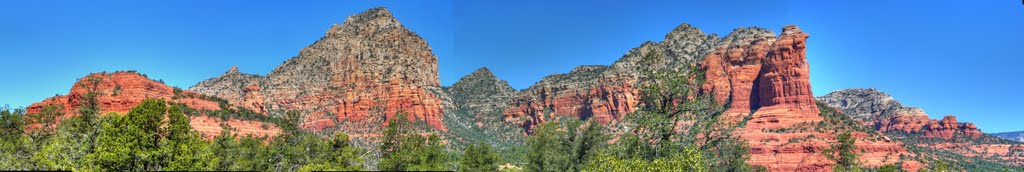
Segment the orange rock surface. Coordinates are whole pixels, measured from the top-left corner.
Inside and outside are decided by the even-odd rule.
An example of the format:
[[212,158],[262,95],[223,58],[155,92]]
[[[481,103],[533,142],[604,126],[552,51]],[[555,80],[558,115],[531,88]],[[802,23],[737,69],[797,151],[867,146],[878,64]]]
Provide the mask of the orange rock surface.
[[250,136],[257,137],[271,137],[279,135],[282,131],[282,130],[274,124],[255,121],[232,119],[225,121],[218,118],[213,118],[206,116],[190,116],[190,125],[206,139],[211,139],[220,135],[223,130],[222,123],[226,124],[232,128],[232,133],[237,135],[236,137]]
[[775,35],[770,31],[758,28],[743,28],[735,31],[725,38],[720,46],[705,57],[701,67],[706,71],[705,76],[708,81],[701,88],[712,91],[718,103],[723,104],[730,100],[729,108],[724,114],[728,121],[735,121],[751,113],[753,109],[758,107],[759,100],[751,98],[757,98],[755,89],[760,86],[756,82],[762,67],[762,60],[768,53],[776,39]]
[[[190,107],[197,109],[218,110],[220,108],[216,102],[192,98],[174,99],[174,88],[148,78],[140,74],[133,72],[116,72],[112,73],[95,73],[78,80],[72,87],[71,91],[67,95],[51,97],[41,102],[35,103],[26,108],[28,113],[38,113],[45,105],[63,105],[65,116],[77,115],[77,109],[83,105],[82,98],[88,93],[90,89],[94,89],[100,95],[96,97],[97,102],[102,114],[113,112],[125,113],[144,100],[148,98],[152,98],[161,99],[184,103]],[[195,93],[184,91],[180,94],[195,94]]]
[[808,35],[794,25],[783,27],[783,32],[772,46],[772,50],[763,61],[762,68],[758,80],[759,84],[758,95],[760,108],[754,113],[752,122],[757,124],[785,126],[803,122],[812,122],[820,120],[819,111],[816,105],[816,100],[812,94],[809,79],[810,72],[806,57],[805,43]]

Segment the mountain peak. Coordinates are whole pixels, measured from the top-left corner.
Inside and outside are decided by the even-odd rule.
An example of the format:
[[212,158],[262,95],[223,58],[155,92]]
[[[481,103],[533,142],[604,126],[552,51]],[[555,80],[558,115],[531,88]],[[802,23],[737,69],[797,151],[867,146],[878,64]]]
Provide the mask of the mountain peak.
[[237,66],[232,66],[227,73],[231,74],[240,73]]
[[470,76],[482,76],[490,78],[496,78],[496,77],[489,69],[485,67],[481,67],[470,74]]
[[784,26],[783,29],[782,35],[786,35],[793,34],[803,33],[801,29],[798,26],[794,25],[786,25],[788,26]]
[[347,17],[341,25],[336,24],[329,29],[327,34],[331,34],[347,32],[352,33],[359,33],[359,31],[374,30],[396,27],[402,27],[400,23],[386,7],[377,7]]

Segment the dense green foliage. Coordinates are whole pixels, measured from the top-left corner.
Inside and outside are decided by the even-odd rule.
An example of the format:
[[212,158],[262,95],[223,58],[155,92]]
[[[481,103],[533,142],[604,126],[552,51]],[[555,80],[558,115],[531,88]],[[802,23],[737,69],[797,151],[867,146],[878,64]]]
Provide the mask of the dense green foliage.
[[458,171],[463,172],[490,171],[497,171],[498,169],[497,163],[498,157],[496,153],[492,149],[490,145],[486,144],[480,144],[478,145],[469,145],[465,150],[463,154],[462,159],[460,163]]
[[378,165],[378,170],[399,171],[434,171],[447,170],[449,156],[444,147],[440,142],[440,138],[433,134],[429,136],[423,136],[418,133],[413,133],[410,128],[408,119],[404,113],[399,112],[389,121],[386,129],[383,134],[382,143],[380,147],[381,161]]

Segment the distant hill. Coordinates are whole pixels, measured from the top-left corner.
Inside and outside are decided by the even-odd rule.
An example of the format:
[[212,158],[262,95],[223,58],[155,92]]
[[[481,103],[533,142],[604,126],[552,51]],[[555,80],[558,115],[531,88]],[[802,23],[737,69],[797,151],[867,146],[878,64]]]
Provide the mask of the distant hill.
[[1009,132],[993,133],[989,134],[1000,138],[1001,138],[1013,141],[1020,142],[1024,142],[1024,131],[1017,131],[1013,132]]

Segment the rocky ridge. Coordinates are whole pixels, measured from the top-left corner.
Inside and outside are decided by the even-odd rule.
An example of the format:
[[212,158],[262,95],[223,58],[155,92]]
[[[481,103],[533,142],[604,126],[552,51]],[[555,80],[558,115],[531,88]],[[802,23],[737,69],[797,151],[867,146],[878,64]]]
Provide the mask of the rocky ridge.
[[627,114],[632,113],[639,102],[639,89],[637,85],[643,76],[646,70],[679,70],[687,67],[691,67],[704,56],[719,39],[717,35],[706,35],[700,30],[687,24],[682,24],[668,33],[661,42],[645,42],[639,47],[630,50],[618,60],[609,66],[595,65],[577,67],[565,74],[556,74],[545,77],[535,84],[517,94],[504,112],[505,116],[504,120],[521,126],[529,131],[538,124],[550,121],[562,116],[570,116],[585,119],[594,118],[603,123],[621,119]]
[[1024,146],[1019,143],[1003,140],[981,132],[974,124],[968,122],[964,123],[958,122],[955,116],[946,116],[942,119],[930,119],[922,109],[904,106],[890,95],[875,89],[846,89],[833,92],[829,94],[818,98],[822,102],[845,112],[867,124],[877,130],[892,135],[895,139],[906,143],[912,148],[923,150],[923,154],[954,162],[965,161],[986,161],[992,163],[1008,165],[1019,165],[1024,164]]
[[905,107],[891,96],[875,89],[846,89],[844,90],[839,90],[818,98],[821,101],[844,112],[854,118],[860,120],[872,126],[877,130],[884,132],[920,133],[923,137],[932,138],[952,139],[955,136],[964,136],[972,138],[978,138],[984,134],[973,124],[969,122],[963,123],[958,122],[955,116],[947,116],[940,120],[934,120],[929,118],[922,109],[913,107]]

